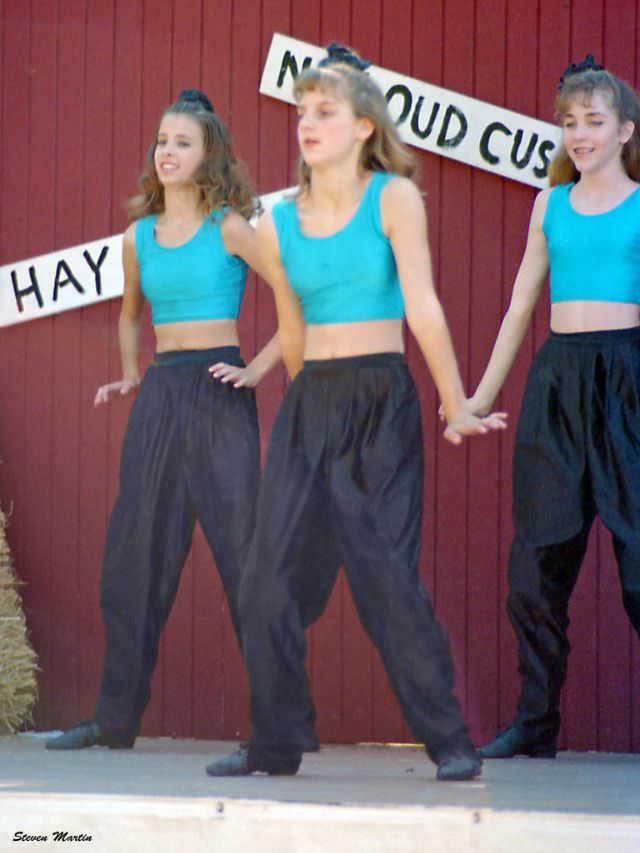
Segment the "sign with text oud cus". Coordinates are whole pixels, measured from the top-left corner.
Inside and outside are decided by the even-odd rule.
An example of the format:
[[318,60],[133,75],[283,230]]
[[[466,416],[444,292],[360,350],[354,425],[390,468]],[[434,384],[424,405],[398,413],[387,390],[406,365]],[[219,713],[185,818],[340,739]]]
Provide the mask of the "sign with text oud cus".
[[[389,110],[403,140],[409,144],[538,188],[546,186],[548,166],[559,143],[561,132],[557,126],[409,77],[372,65],[368,71],[385,94]],[[264,68],[260,88],[261,93],[293,104],[293,81],[301,70],[327,56],[323,48],[279,34],[274,34]]]

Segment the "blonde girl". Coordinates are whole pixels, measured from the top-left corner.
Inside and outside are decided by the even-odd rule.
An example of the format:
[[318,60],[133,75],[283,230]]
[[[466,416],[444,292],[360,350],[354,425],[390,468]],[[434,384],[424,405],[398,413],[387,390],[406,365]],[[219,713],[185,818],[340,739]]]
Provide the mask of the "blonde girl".
[[[428,363],[444,405],[448,422],[446,437],[452,442],[505,425],[502,415],[473,416],[465,399],[448,330],[433,284],[422,197],[410,178],[416,166],[389,119],[383,94],[351,53],[331,46],[328,61],[299,75],[295,88],[301,156],[299,190],[294,198],[280,203],[258,224],[258,240],[276,298],[283,356],[293,380],[274,425],[260,494],[256,533],[241,591],[245,659],[251,685],[252,733],[248,748],[210,763],[209,775],[244,775],[257,771],[285,775],[297,772],[302,752],[297,732],[311,704],[304,665],[305,643],[301,614],[320,582],[305,561],[291,558],[301,525],[312,525],[317,544],[328,539],[336,543],[362,624],[377,648],[408,724],[437,766],[439,780],[472,779],[481,769],[453,690],[453,671],[448,644],[418,577],[423,475],[423,445],[417,394],[404,357],[403,322],[405,317]],[[248,617],[254,601],[261,606]]]

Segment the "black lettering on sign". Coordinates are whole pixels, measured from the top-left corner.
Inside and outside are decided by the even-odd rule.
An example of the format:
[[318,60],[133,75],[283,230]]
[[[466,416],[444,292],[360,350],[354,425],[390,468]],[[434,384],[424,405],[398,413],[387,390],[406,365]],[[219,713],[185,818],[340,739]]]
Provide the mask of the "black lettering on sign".
[[[57,301],[59,292],[62,287],[72,284],[78,293],[84,294],[84,289],[77,279],[76,279],[67,263],[63,260],[60,260],[57,266],[54,280],[53,301]],[[65,274],[67,278],[61,279],[61,273]]]
[[[441,129],[437,139],[437,146],[445,148],[452,148],[457,147],[466,135],[468,127],[468,122],[463,112],[454,105],[449,105],[446,110]],[[452,118],[456,119],[459,125],[458,131],[452,136],[447,136]]]
[[31,294],[35,295],[40,309],[44,306],[44,301],[41,294],[36,275],[35,268],[31,265],[28,269],[31,285],[23,288],[19,288],[17,275],[15,270],[11,270],[10,274],[16,302],[20,313],[24,312],[23,297]]
[[496,165],[501,159],[490,151],[489,145],[492,135],[496,132],[503,133],[508,136],[512,135],[511,130],[501,122],[496,121],[489,124],[484,130],[480,140],[479,146],[480,154],[485,161],[492,165]]
[[422,109],[424,102],[424,96],[420,96],[417,103],[411,119],[411,130],[421,139],[425,139],[429,137],[432,131],[434,123],[440,108],[440,103],[434,101],[429,118],[424,129],[420,127],[420,118]]
[[410,89],[405,84],[395,84],[386,92],[386,99],[388,106],[396,95],[400,95],[404,101],[400,115],[396,121],[396,125],[400,125],[406,120],[410,113],[413,99]]
[[101,296],[102,290],[102,286],[100,269],[108,253],[108,246],[104,246],[101,251],[97,262],[94,262],[88,250],[83,250],[83,256],[94,274],[96,294]]
[[550,162],[549,154],[554,150],[556,146],[554,142],[550,140],[544,140],[540,145],[537,152],[541,161],[540,165],[533,168],[534,175],[539,178],[545,178],[547,175]]
[[527,167],[530,161],[538,140],[538,134],[533,132],[525,154],[518,160],[518,154],[524,135],[522,130],[518,129],[515,134],[510,157],[512,164],[519,169],[523,169]]
[[[288,70],[295,81],[300,72],[299,71],[296,58],[288,49],[283,56],[277,82],[277,87],[282,88]],[[305,70],[312,62],[312,57],[306,57],[303,61],[301,70]]]

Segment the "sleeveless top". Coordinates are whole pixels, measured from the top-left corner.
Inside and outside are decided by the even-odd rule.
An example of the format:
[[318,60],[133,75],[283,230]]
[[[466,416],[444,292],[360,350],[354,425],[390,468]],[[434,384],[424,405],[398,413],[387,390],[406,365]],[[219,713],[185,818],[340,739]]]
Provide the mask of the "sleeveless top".
[[225,319],[237,319],[246,283],[247,265],[242,259],[227,252],[222,238],[220,222],[224,214],[215,210],[207,217],[191,239],[178,247],[165,247],[158,244],[155,238],[156,215],[147,216],[137,221],[135,233],[136,252],[140,273],[142,292],[151,305],[152,321],[154,325],[173,322]]
[[554,186],[549,195],[543,223],[543,231],[546,237],[550,264],[550,280],[551,302],[578,300],[591,300],[640,304],[640,187],[632,192],[625,200],[609,211],[594,215],[586,215],[576,212],[571,205],[569,195],[574,183]]
[[335,234],[325,237],[308,236],[301,232],[295,200],[282,200],[273,207],[272,213],[278,239],[281,259],[290,283],[300,302],[306,324],[327,324],[403,318],[404,304],[392,248],[382,229],[380,206],[380,196],[384,187],[395,175],[382,172],[373,172],[359,205],[351,220]]

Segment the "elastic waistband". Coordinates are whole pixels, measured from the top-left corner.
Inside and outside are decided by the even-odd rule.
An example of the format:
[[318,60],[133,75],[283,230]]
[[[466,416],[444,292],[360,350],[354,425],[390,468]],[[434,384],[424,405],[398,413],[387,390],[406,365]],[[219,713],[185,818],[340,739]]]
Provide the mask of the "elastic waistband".
[[327,359],[309,360],[304,361],[304,371],[314,372],[318,371],[325,372],[336,372],[366,366],[381,366],[406,365],[404,354],[400,352],[384,352],[370,354]]
[[205,349],[180,350],[155,353],[154,365],[166,367],[170,366],[212,364],[218,361],[241,362],[240,350],[238,346],[223,346]]
[[560,333],[551,331],[549,341],[565,344],[590,345],[597,344],[595,345],[622,343],[636,340],[640,340],[640,326],[627,328],[569,333]]

